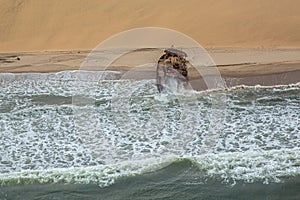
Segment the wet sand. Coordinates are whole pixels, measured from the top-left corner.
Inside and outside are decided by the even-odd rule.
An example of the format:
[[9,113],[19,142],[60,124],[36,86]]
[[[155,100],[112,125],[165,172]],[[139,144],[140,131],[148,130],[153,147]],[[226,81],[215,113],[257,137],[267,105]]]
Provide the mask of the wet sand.
[[[245,85],[273,85],[295,83],[300,82],[300,49],[209,49],[208,52],[216,64],[221,75],[226,82],[228,86]],[[75,70],[84,69],[80,66],[91,51],[75,51],[32,52],[6,53],[0,53],[0,73],[39,73],[56,72],[68,70]],[[135,64],[142,61],[129,56],[122,59],[122,62],[117,61],[107,68],[111,70],[126,71],[132,70]],[[136,71],[135,79],[155,78],[155,67],[147,67]],[[138,58],[142,55],[151,57],[153,63],[162,52],[145,50],[135,55]],[[99,70],[98,65],[91,68],[91,70]],[[195,74],[192,70],[189,75],[193,78]]]

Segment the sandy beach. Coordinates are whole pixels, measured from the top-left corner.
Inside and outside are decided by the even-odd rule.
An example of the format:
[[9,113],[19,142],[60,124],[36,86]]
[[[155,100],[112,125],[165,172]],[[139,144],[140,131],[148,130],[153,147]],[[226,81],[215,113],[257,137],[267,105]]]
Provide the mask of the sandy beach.
[[[209,54],[214,61],[221,75],[226,82],[228,86],[245,85],[273,85],[295,83],[300,82],[300,49],[209,49]],[[83,69],[81,65],[88,55],[89,51],[64,51],[42,52],[18,53],[0,53],[0,72],[5,73],[19,73],[40,72],[44,73],[49,72],[56,72],[68,70],[76,70]],[[139,54],[129,57],[123,59],[119,62],[117,61],[107,68],[109,70],[119,70],[123,71],[134,70],[135,66],[133,60],[138,60],[140,56],[147,53],[148,56],[159,57],[162,53],[154,51],[149,53],[149,51],[145,52],[141,51]],[[155,68],[145,68],[147,69],[138,70],[140,78],[155,78]],[[93,70],[102,70],[102,68],[95,66],[90,69]],[[190,74],[194,74],[193,70]]]

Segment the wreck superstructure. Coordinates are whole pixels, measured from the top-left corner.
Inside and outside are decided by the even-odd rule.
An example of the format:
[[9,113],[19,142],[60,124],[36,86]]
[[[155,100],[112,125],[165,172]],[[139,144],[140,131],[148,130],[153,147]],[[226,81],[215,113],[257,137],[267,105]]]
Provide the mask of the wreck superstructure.
[[186,59],[187,55],[186,53],[180,50],[172,48],[171,48],[164,50],[164,55],[162,55],[159,59],[157,64],[156,75],[156,84],[159,92],[172,88],[179,89],[178,87],[183,87],[188,84],[188,67],[189,63]]

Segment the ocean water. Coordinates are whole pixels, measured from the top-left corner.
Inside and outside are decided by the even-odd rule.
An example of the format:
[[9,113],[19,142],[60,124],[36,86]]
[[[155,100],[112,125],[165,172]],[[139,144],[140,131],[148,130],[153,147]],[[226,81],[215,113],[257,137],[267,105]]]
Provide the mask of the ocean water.
[[119,72],[90,72],[68,71],[64,72],[41,74],[0,74],[0,199],[300,199],[300,84],[275,86],[243,86],[222,90],[168,94],[158,94],[154,80],[118,80]]

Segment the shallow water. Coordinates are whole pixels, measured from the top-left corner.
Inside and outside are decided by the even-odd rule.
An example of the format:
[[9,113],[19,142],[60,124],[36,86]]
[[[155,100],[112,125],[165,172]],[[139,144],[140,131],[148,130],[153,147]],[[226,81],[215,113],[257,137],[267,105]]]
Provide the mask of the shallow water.
[[[113,80],[98,80],[102,72],[93,73],[72,71],[46,74],[1,74],[0,103],[0,178],[2,199],[17,199],[15,191],[25,199],[58,199],[65,195],[70,198],[129,199],[165,198],[180,199],[184,197],[191,199],[197,198],[210,199],[234,199],[248,198],[247,193],[252,192],[255,197],[265,199],[286,197],[292,199],[299,197],[299,193],[295,188],[299,187],[300,163],[300,84],[284,86],[260,87],[239,87],[224,91],[190,92],[186,94],[157,94],[154,80],[114,80],[119,74],[115,72],[106,72],[105,77]],[[32,191],[38,187],[38,191]]]

